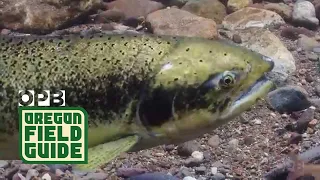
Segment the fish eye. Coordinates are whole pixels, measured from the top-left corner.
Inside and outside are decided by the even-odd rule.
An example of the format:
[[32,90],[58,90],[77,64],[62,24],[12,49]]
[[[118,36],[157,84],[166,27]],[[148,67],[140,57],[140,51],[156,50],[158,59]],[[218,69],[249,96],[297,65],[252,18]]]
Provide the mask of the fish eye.
[[234,75],[229,72],[226,72],[222,77],[220,81],[220,85],[223,87],[228,87],[234,84],[235,79]]

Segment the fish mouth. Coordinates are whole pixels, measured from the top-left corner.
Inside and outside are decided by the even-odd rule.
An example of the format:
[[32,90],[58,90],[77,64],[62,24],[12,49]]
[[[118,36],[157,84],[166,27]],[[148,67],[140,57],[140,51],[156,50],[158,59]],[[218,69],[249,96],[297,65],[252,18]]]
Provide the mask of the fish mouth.
[[270,64],[270,66],[266,73],[263,74],[260,78],[256,80],[256,82],[249,87],[247,91],[246,91],[236,98],[226,111],[222,113],[222,115],[218,119],[225,120],[231,119],[239,115],[243,112],[247,110],[259,100],[267,95],[275,86],[275,85],[272,81],[267,78],[266,74],[272,70],[274,66],[274,65],[273,61],[269,58],[267,57],[262,58]]

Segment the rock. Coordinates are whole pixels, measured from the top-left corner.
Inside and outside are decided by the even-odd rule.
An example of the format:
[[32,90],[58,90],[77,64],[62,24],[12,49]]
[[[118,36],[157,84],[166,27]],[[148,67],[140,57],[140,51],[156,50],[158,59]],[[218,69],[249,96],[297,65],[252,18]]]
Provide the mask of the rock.
[[307,92],[302,88],[298,86],[285,86],[287,87],[282,87],[275,90],[269,93],[267,96],[268,103],[277,111],[280,113],[286,113],[284,112],[290,113],[296,111],[300,111],[308,108],[311,104],[308,98]]
[[241,37],[237,34],[234,34],[232,38],[233,42],[240,44],[242,43]]
[[[307,56],[310,61],[315,61],[315,62],[319,60],[319,56],[317,54],[313,53],[308,53]],[[320,86],[319,88],[319,93],[320,91]],[[316,92],[317,94],[317,91]]]
[[218,147],[220,143],[220,139],[218,135],[215,135],[211,137],[208,141],[208,145],[214,148]]
[[302,34],[306,36],[311,37],[315,35],[316,34],[312,31],[302,27],[294,27],[288,26],[290,27],[285,27],[281,29],[281,36],[292,40],[296,40],[300,38],[300,36],[298,35]]
[[228,0],[227,5],[228,12],[231,13],[239,10],[248,6],[253,3],[252,0]]
[[195,158],[191,157],[189,158],[188,158],[184,161],[184,165],[187,167],[192,167],[200,165],[200,164],[203,162]]
[[313,38],[307,37],[309,36],[303,35],[301,34],[299,39],[298,40],[297,45],[298,43],[298,47],[299,47],[306,51],[313,51],[313,50],[315,47],[320,46],[320,43]]
[[237,149],[239,144],[239,140],[235,139],[233,139],[229,141],[228,144],[229,150],[233,151]]
[[276,12],[278,14],[286,21],[291,21],[292,12],[292,8],[288,5],[283,3],[268,3],[264,5],[264,9]]
[[[21,173],[17,173],[13,175],[12,180],[26,180],[26,179]],[[28,179],[27,178],[27,180],[28,180]]]
[[255,120],[254,118],[253,122],[252,120],[253,124],[257,125],[261,125],[262,123],[262,121],[261,120],[256,118]]
[[78,179],[83,180],[94,180],[92,179],[97,180],[104,180],[109,176],[105,173],[89,173],[84,177]]
[[267,74],[276,84],[284,84],[289,75],[295,72],[296,69],[294,57],[291,53],[281,41],[278,37],[268,30],[259,28],[251,28],[243,30],[238,30],[238,34],[241,36],[242,42],[241,46],[243,46],[254,51],[271,58],[274,62],[274,67],[271,72]]
[[303,139],[301,134],[293,132],[290,137],[289,142],[289,144],[300,144],[298,143],[302,141],[302,139]]
[[272,11],[261,9],[251,7],[247,7],[228,15],[228,16],[225,17],[222,23],[223,27],[228,30],[235,30],[244,29],[252,27],[258,27],[263,28],[267,26],[274,25],[280,25],[285,24],[285,22],[281,16],[276,13]]
[[204,166],[198,166],[200,167],[195,167],[195,170],[196,174],[201,174],[202,175],[206,173],[206,167]]
[[55,175],[58,177],[62,177],[65,173],[61,170],[60,169],[56,169]]
[[172,145],[165,145],[164,147],[165,151],[171,151],[175,149],[175,145],[171,144]]
[[63,164],[49,164],[47,165],[52,173],[55,173],[57,169],[58,169],[64,172],[67,170],[68,170],[72,169],[67,165]]
[[191,155],[191,156],[199,161],[201,161],[205,158],[204,157],[203,153],[198,151],[194,151]]
[[214,175],[218,173],[218,168],[216,167],[211,167],[211,174]]
[[315,5],[315,10],[317,19],[320,19],[320,2],[316,2]]
[[184,180],[198,180],[190,176],[187,176],[182,179]]
[[194,141],[188,141],[184,143],[183,143],[179,145],[178,145],[177,149],[177,153],[181,156],[189,156],[195,151],[201,150],[200,149],[200,144],[199,144]]
[[10,165],[9,164],[8,162],[4,160],[0,160],[0,168],[6,168]]
[[181,175],[178,177],[183,176],[181,177],[189,176],[193,175],[193,172],[190,172],[190,169],[192,168],[182,167],[181,168],[178,175]]
[[59,28],[65,27],[69,25],[73,22],[84,17],[90,12],[95,10],[101,7],[102,0],[80,0],[76,1],[64,0],[57,1],[49,0],[29,0],[25,1],[17,0],[2,0],[0,8],[0,26],[9,29],[21,31],[26,32],[39,33],[47,33]]
[[166,174],[158,172],[154,172],[152,173],[147,173],[139,175],[133,176],[126,179],[128,180],[179,180],[179,179],[173,176]]
[[44,172],[50,171],[50,168],[44,164],[36,164],[32,166],[32,169],[36,169],[39,173],[43,173]]
[[314,119],[310,121],[308,125],[310,128],[314,128],[317,124],[317,119]]
[[29,169],[33,168],[32,167],[32,165],[30,164],[21,164],[19,167],[20,172],[24,172],[27,173]]
[[210,177],[210,180],[225,180],[226,178],[223,174],[219,173],[215,174],[215,175]]
[[11,168],[7,168],[5,172],[5,177],[8,177],[6,178],[11,179],[15,174],[16,173],[17,173],[19,169],[17,165],[15,165],[15,166]]
[[294,5],[292,15],[292,20],[295,24],[303,26],[307,28],[313,29],[317,27],[319,25],[319,21],[316,17],[315,8],[313,4],[311,2],[307,1],[297,1]]
[[32,180],[30,179],[37,178],[39,174],[39,172],[37,170],[33,169],[29,169],[27,173],[26,178],[28,180]]
[[51,176],[47,173],[42,176],[42,180],[51,180]]
[[249,136],[246,136],[244,139],[244,144],[248,146],[254,143],[254,141],[255,141],[253,137]]
[[297,132],[298,133],[302,134],[307,130],[309,122],[314,118],[315,108],[312,106],[309,108],[305,111],[304,111],[296,122],[297,123],[293,125],[293,130]]
[[146,169],[138,168],[120,168],[118,169],[117,170],[117,176],[122,177],[128,177],[137,175],[142,174],[147,172],[147,170]]
[[164,8],[164,5],[159,2],[148,0],[129,0],[131,1],[123,0],[116,0],[106,4],[108,10],[116,10],[122,12],[124,15],[125,19],[133,18],[137,18],[142,16],[145,17],[149,14],[160,9]]
[[212,39],[217,37],[218,35],[217,31],[216,24],[213,20],[197,16],[189,12],[175,8],[159,10],[148,15],[146,20],[150,25],[154,34],[161,35],[185,36],[190,37],[202,37]]
[[190,0],[192,1],[188,1],[181,9],[192,13],[201,17],[202,17],[214,20],[217,24],[220,24],[225,16],[227,15],[226,9],[224,5],[218,0]]

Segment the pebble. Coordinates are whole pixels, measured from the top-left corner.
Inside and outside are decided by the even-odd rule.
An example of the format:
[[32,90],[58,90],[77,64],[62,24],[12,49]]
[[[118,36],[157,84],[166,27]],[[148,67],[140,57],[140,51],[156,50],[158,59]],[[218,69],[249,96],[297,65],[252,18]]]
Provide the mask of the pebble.
[[317,124],[317,119],[314,119],[310,121],[308,125],[309,125],[310,128],[314,128]]
[[198,151],[194,151],[191,155],[191,156],[199,161],[202,161],[204,158],[203,152]]
[[313,53],[310,53],[307,55],[309,60],[312,61],[318,61],[319,60],[319,56],[318,55]]
[[104,180],[109,176],[105,173],[89,173],[84,177],[80,178],[80,180],[93,180],[91,179],[98,180]]
[[299,35],[300,37],[297,42],[298,47],[299,47],[303,50],[307,51],[311,51],[315,52],[314,49],[316,47],[320,46],[319,42],[313,38],[307,36],[302,34]]
[[220,139],[218,135],[215,135],[211,137],[211,139],[210,137],[208,141],[208,145],[215,148],[219,146],[220,142]]
[[174,176],[159,172],[154,172],[152,173],[147,173],[139,175],[133,176],[126,179],[128,180],[179,180],[178,178],[174,177]]
[[211,174],[214,175],[218,173],[218,168],[216,167],[211,167]]
[[259,119],[254,119],[253,122],[255,125],[261,125],[262,123],[263,122]]
[[47,173],[42,176],[42,180],[51,180],[51,176]]
[[233,151],[237,149],[239,144],[239,140],[235,139],[233,139],[229,141],[228,146],[229,144],[229,148],[232,152]]
[[273,108],[274,109],[280,113],[290,113],[296,111],[300,111],[305,109],[311,106],[311,102],[309,100],[307,92],[301,87],[297,86],[284,86],[286,87],[281,87],[269,93],[267,97],[268,102]]
[[38,177],[39,173],[37,170],[33,169],[29,169],[26,176],[26,179],[31,180],[33,178],[34,178]]
[[0,168],[6,168],[10,165],[9,164],[8,162],[4,160],[0,160]]
[[185,166],[188,167],[192,167],[200,165],[200,164],[203,162],[199,160],[191,157],[189,158],[187,158],[184,162]]
[[175,149],[175,145],[171,144],[169,145],[165,145],[164,147],[165,151],[171,151]]
[[47,165],[52,173],[55,173],[57,169],[58,169],[64,172],[69,169],[70,171],[70,167],[68,165],[62,164],[49,164]]
[[294,5],[292,15],[292,20],[297,24],[303,26],[307,28],[313,29],[317,26],[319,25],[319,21],[316,17],[315,8],[313,4],[311,2],[307,1],[297,1]]
[[249,145],[253,144],[254,142],[254,138],[250,136],[246,136],[244,139],[244,144],[248,146]]
[[117,176],[122,177],[128,177],[137,175],[142,174],[147,172],[147,170],[142,168],[118,168],[117,171]]
[[315,110],[313,106],[311,106],[311,107],[307,109],[307,110],[303,112],[297,121],[294,127],[294,131],[295,131],[301,134],[305,132],[307,130],[309,122],[313,119],[314,119],[314,116]]
[[198,180],[190,176],[187,176],[182,179],[184,180]]
[[302,135],[294,132],[291,134],[291,136],[289,140],[289,144],[299,144],[302,140]]
[[206,167],[204,166],[198,166],[200,167],[195,167],[195,170],[196,174],[205,174],[206,170]]
[[201,150],[200,149],[200,144],[199,144],[194,141],[190,141],[183,143],[179,145],[178,144],[177,151],[178,155],[183,156],[189,156],[195,151]]
[[215,175],[210,177],[210,180],[225,180],[226,179],[225,175],[224,175],[221,173],[216,173]]

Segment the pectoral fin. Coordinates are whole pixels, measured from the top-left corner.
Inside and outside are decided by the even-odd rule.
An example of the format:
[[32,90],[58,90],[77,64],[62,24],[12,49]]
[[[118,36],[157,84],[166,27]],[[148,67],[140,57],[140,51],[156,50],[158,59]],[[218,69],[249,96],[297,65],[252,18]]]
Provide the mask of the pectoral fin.
[[123,152],[128,151],[138,140],[138,136],[127,136],[129,137],[122,138],[118,140],[109,142],[107,143],[101,144],[91,148],[89,148],[88,153],[88,164],[79,164],[75,165],[75,169],[82,170],[93,170],[97,168],[102,165],[106,164],[107,163],[119,155]]

